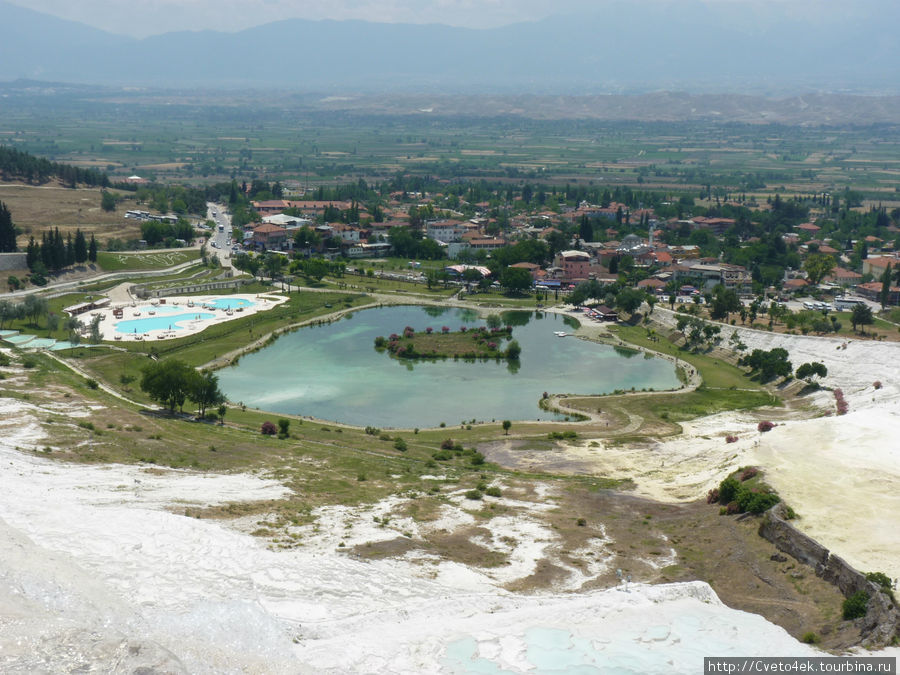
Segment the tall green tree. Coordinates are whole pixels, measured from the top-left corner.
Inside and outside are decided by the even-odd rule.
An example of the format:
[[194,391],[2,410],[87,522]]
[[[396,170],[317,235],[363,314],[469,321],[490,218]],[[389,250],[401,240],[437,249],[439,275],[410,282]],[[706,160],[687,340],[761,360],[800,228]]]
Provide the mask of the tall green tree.
[[814,286],[819,284],[823,278],[829,275],[833,270],[836,264],[834,259],[831,255],[818,253],[813,253],[808,256],[804,264],[804,268],[807,273],[807,277],[810,284]]
[[176,407],[181,408],[188,397],[196,372],[186,363],[177,359],[166,359],[168,360],[151,363],[144,367],[140,384],[140,388],[152,399],[168,407],[173,413]]
[[218,405],[224,402],[225,398],[219,389],[218,384],[218,377],[210,371],[206,370],[200,372],[194,371],[190,378],[188,386],[188,397],[196,403],[198,407],[198,415],[201,417],[205,416],[207,408]]
[[101,190],[101,207],[104,211],[108,212],[112,212],[116,210],[116,200],[114,195],[106,190]]
[[872,310],[868,305],[863,304],[859,304],[854,307],[850,319],[854,332],[858,326],[863,326],[872,324],[874,321]]
[[92,233],[89,245],[88,256],[88,260],[91,262],[96,262],[98,249],[97,243],[93,234]]
[[881,277],[882,286],[880,291],[879,298],[882,310],[884,310],[889,303],[890,297],[890,287],[892,276],[890,262],[887,266]]
[[87,261],[88,254],[87,243],[84,234],[79,227],[76,231],[74,242],[74,258],[76,263],[82,264]]
[[7,252],[14,252],[17,250],[16,243],[16,233],[10,212],[4,203],[0,200],[0,253]]

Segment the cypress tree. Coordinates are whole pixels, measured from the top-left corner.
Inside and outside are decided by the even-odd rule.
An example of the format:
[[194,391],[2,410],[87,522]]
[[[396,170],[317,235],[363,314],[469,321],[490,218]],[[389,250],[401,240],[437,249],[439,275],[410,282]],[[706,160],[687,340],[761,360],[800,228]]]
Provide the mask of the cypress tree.
[[890,295],[890,284],[892,276],[891,271],[891,264],[889,263],[881,277],[882,285],[879,297],[880,303],[883,311],[889,303]]
[[88,258],[90,262],[96,262],[97,258],[97,244],[93,234],[92,233],[91,238],[89,245]]
[[35,239],[31,235],[26,252],[26,263],[28,268],[32,269],[35,263],[40,260],[40,245],[36,243]]
[[48,238],[47,233],[42,233],[42,240],[40,248],[40,258],[46,269],[49,270],[53,268],[53,251],[50,238]]
[[66,239],[66,253],[65,262],[66,266],[74,265],[75,261],[75,256],[74,243],[70,232]]
[[84,235],[80,229],[77,229],[74,242],[74,248],[75,262],[81,264],[85,262],[88,256],[87,243]]
[[65,242],[57,227],[54,231],[52,237],[52,254],[53,270],[57,271],[61,269],[65,266],[66,256]]
[[0,200],[0,252],[14,252],[17,250],[16,243],[16,235],[15,228],[12,221],[11,214],[4,203]]

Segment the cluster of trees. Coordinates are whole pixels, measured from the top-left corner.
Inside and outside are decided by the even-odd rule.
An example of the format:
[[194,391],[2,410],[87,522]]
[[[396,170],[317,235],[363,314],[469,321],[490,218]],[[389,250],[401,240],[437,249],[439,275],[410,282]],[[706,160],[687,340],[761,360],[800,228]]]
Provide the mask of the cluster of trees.
[[758,373],[763,380],[769,380],[775,377],[787,377],[792,374],[793,369],[788,353],[785,349],[776,347],[770,350],[755,349],[749,354],[744,356],[738,361],[739,365],[749,368],[752,373]]
[[388,237],[396,256],[427,260],[438,260],[446,257],[446,252],[435,240],[425,238],[421,230],[402,227],[395,227],[390,230]]
[[570,304],[579,305],[590,299],[600,300],[609,306],[618,308],[629,314],[634,314],[646,300],[651,306],[651,310],[656,301],[655,296],[649,295],[642,290],[629,287],[621,283],[602,284],[594,278],[584,282],[579,283],[569,296],[568,300]]
[[721,326],[709,323],[695,316],[679,315],[676,321],[676,329],[685,336],[686,345],[689,349],[698,347],[704,345],[712,346],[719,341],[721,333]]
[[52,178],[57,178],[65,184],[73,188],[80,184],[91,186],[109,187],[110,182],[106,173],[93,169],[76,167],[71,165],[53,162],[7,146],[0,146],[0,172],[6,180],[17,179],[34,184],[44,184]]
[[153,246],[161,244],[171,247],[176,245],[176,239],[181,239],[189,243],[193,241],[194,237],[194,230],[192,225],[188,221],[183,218],[179,218],[174,224],[172,223],[150,221],[142,223],[141,228],[142,238],[147,241],[148,246]]
[[157,211],[163,213],[173,212],[179,215],[190,214],[202,215],[206,213],[207,192],[203,189],[175,185],[171,186],[152,185],[140,186],[135,190],[135,199],[139,204],[144,204]]
[[291,272],[301,274],[308,279],[318,281],[328,274],[337,277],[342,277],[346,269],[345,263],[338,261],[331,261],[320,258],[310,258],[308,259],[296,260],[291,263],[290,268]]
[[153,362],[144,367],[139,387],[153,400],[165,405],[173,413],[177,407],[181,411],[187,399],[196,403],[199,417],[204,417],[208,408],[225,403],[225,398],[218,387],[218,377],[210,371],[198,371],[183,361],[175,359]]
[[89,242],[81,230],[77,229],[74,238],[69,232],[64,239],[58,228],[42,234],[40,244],[31,236],[26,251],[26,263],[32,274],[32,281],[39,284],[41,278],[49,272],[56,272],[68,266],[88,262],[96,262],[98,249],[96,240],[92,233]]

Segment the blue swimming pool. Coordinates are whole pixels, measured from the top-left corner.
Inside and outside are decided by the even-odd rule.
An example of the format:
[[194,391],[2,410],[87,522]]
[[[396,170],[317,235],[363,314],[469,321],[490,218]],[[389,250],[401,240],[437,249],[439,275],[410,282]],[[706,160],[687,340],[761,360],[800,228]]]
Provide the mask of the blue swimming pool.
[[116,321],[115,326],[115,331],[120,334],[145,333],[170,329],[174,330],[180,328],[179,323],[197,319],[208,319],[215,318],[215,314],[208,312],[185,312],[183,308],[179,308],[182,314],[167,314],[163,316],[156,316]]
[[206,300],[203,304],[211,308],[218,309],[231,309],[251,307],[255,304],[251,301],[244,298],[221,297],[214,300]]

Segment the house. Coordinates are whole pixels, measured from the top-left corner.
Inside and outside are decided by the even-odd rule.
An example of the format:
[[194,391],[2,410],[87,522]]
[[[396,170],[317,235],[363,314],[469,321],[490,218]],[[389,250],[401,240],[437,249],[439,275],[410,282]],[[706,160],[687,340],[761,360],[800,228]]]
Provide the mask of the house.
[[280,250],[286,245],[287,239],[287,231],[283,228],[270,223],[265,223],[254,228],[251,240],[252,244],[267,250]]
[[[464,233],[469,230],[457,221],[446,220],[428,222],[425,227],[425,234],[428,238],[446,243],[450,243],[460,241]],[[473,229],[477,229],[477,225]]]
[[590,312],[591,316],[602,321],[617,321],[618,315],[614,310],[604,305],[600,305],[593,308]]
[[720,283],[730,289],[736,289],[751,284],[751,274],[742,266],[719,263],[695,263],[689,266],[679,265],[671,266],[674,280],[689,279],[697,279],[702,280],[702,285],[706,288],[711,288]]
[[730,218],[721,218],[696,216],[692,218],[691,221],[695,229],[708,229],[718,235],[722,235],[735,224],[735,220]]
[[280,213],[274,215],[263,217],[262,222],[276,225],[288,229],[296,229],[305,226],[311,225],[313,221],[305,218],[287,215]]
[[870,274],[879,279],[889,264],[894,270],[900,263],[900,258],[886,256],[868,257],[862,261],[862,275]]
[[536,281],[544,275],[539,274],[543,271],[539,265],[527,262],[521,262],[510,265],[511,268],[524,269],[528,271],[532,278],[532,279]]
[[862,275],[853,271],[838,267],[834,269],[831,275],[825,278],[826,281],[845,287],[856,285],[860,282]]
[[554,260],[554,267],[558,269],[558,278],[564,281],[585,280],[589,278],[590,272],[590,255],[584,251],[572,250],[566,250],[557,254]]
[[[881,298],[882,284],[879,280],[867,283],[856,285],[856,292],[860,296],[873,301],[880,302]],[[896,305],[900,304],[900,287],[890,286],[887,301],[887,305]]]
[[657,293],[661,292],[665,287],[667,283],[655,278],[642,279],[637,284],[638,288]]
[[807,287],[809,283],[806,279],[798,278],[791,278],[793,279],[788,279],[783,282],[783,290],[790,293],[795,293]]

